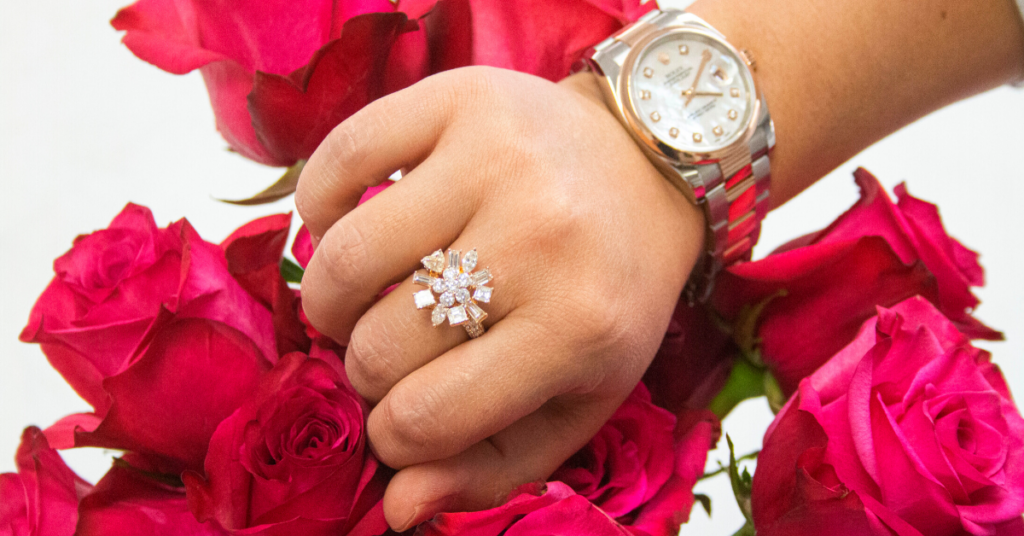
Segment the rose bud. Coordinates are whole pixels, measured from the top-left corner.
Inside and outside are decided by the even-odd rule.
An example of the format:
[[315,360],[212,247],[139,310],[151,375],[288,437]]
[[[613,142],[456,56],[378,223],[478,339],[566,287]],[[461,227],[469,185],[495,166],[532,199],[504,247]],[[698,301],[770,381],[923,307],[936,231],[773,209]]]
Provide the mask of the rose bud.
[[908,535],[949,536],[966,534],[1006,536],[1024,534],[1024,422],[1010,396],[1005,380],[986,352],[976,349],[929,301],[915,297],[889,309],[880,308],[877,316],[866,322],[855,339],[815,373],[801,382],[797,393],[782,410],[766,434],[753,481],[752,502],[754,524],[759,536],[830,534],[835,535]]
[[91,490],[92,486],[69,469],[57,452],[50,448],[42,431],[34,427],[24,429],[21,442],[15,457],[19,473],[0,473],[0,534],[7,536],[62,536],[74,534],[78,515],[79,500]]
[[854,175],[861,190],[861,200],[824,230],[793,240],[762,260],[731,266],[718,280],[712,304],[725,318],[735,322],[742,309],[769,300],[758,320],[761,357],[787,396],[794,392],[801,379],[813,372],[855,336],[861,324],[875,314],[875,306],[890,307],[912,296],[921,295],[941,310],[962,332],[974,339],[999,340],[1003,335],[982,324],[970,314],[979,302],[970,289],[985,282],[976,255],[947,234],[935,206],[910,196],[902,185],[896,188],[898,203],[893,203],[875,178],[868,172],[859,168]]
[[364,427],[365,404],[348,383],[337,357],[324,355],[324,360],[294,353],[283,357],[276,367],[266,375],[241,407],[219,425],[213,435],[205,462],[205,473],[187,472],[183,475],[190,509],[200,521],[213,520],[229,531],[247,534],[302,534],[306,536],[360,534],[380,534],[388,530],[383,515],[366,516],[383,497],[386,476],[367,448]]

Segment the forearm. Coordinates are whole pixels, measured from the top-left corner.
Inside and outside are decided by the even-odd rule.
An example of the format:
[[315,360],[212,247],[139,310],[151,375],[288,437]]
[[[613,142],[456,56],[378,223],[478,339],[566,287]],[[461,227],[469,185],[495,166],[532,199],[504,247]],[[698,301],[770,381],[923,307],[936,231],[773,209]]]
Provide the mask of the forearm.
[[[773,206],[781,205],[843,162],[880,139],[923,116],[950,103],[1020,78],[1024,69],[1024,31],[1012,0],[835,0],[808,2],[777,0],[700,0],[689,9],[715,26],[739,47],[751,50],[757,60],[757,79],[767,98],[777,130],[777,145],[773,157]],[[949,133],[953,139],[969,133]]]
[[[930,112],[964,98],[1024,77],[1024,29],[1012,0],[834,0],[810,2],[779,0],[700,0],[689,8],[725,34],[737,47],[749,49],[757,61],[757,80],[766,96],[776,126],[777,144],[772,159],[772,204],[777,207],[865,148]],[[585,86],[594,100],[602,100],[593,77],[576,75],[565,82],[583,90]],[[958,136],[972,134],[951,132],[951,142]]]

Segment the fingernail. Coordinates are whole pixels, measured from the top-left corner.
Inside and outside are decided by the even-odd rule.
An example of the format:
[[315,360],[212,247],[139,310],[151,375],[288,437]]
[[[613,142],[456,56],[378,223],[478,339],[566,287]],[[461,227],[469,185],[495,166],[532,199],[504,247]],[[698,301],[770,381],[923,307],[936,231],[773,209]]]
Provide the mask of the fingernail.
[[433,518],[436,514],[448,509],[453,505],[457,496],[453,494],[442,498],[419,505],[414,509],[412,514],[404,523],[397,527],[392,528],[397,532],[403,532],[410,529],[414,526]]

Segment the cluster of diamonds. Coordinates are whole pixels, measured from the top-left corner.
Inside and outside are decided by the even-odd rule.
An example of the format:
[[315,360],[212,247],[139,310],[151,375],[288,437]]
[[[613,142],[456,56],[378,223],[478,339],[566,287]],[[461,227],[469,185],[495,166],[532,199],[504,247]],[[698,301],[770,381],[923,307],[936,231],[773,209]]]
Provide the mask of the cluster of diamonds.
[[431,320],[434,326],[439,326],[447,319],[450,325],[455,326],[463,325],[472,338],[483,333],[482,322],[488,315],[477,303],[490,303],[493,289],[485,285],[493,279],[488,269],[484,269],[474,273],[477,264],[478,256],[475,248],[462,256],[460,251],[449,249],[446,254],[439,250],[421,260],[427,272],[417,271],[413,278],[413,282],[428,288],[413,294],[417,309],[432,308]]

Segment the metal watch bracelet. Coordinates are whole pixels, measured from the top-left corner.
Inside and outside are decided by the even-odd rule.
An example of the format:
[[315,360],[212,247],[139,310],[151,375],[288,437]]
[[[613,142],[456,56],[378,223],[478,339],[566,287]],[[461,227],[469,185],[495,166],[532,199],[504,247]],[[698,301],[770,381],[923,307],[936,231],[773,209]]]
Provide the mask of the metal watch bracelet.
[[[669,181],[689,198],[696,198],[704,213],[707,224],[704,253],[693,270],[684,292],[690,304],[706,301],[710,297],[715,279],[725,267],[736,262],[750,259],[753,247],[760,235],[761,223],[769,210],[770,154],[775,145],[775,135],[770,116],[766,112],[757,118],[758,124],[748,142],[748,151],[736,150],[720,160],[699,161],[685,164],[661,160],[672,170],[659,168]],[[681,11],[665,11],[653,10],[633,24],[614,34],[594,47],[594,56],[605,55],[621,68],[623,60],[641,37],[651,32],[677,25],[696,18]],[[753,62],[747,57],[748,64],[753,68]]]

